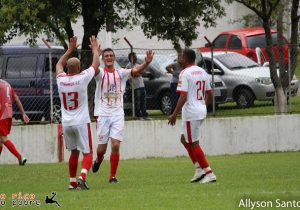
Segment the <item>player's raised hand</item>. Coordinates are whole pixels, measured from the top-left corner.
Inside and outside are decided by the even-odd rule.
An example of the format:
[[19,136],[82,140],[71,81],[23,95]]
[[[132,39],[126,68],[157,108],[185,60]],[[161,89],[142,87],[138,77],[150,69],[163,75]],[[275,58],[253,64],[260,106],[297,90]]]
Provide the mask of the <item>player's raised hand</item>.
[[29,123],[30,120],[29,117],[25,114],[22,115],[24,121],[26,124]]
[[173,126],[176,124],[176,115],[173,115],[173,114],[169,116],[168,119],[169,120],[168,123],[169,124]]
[[69,50],[73,51],[77,49],[78,45],[77,44],[77,37],[75,36],[71,38],[70,37],[69,44]]
[[97,39],[94,35],[90,37],[90,43],[91,45],[90,46],[93,52],[98,52],[99,54],[98,49],[100,48],[100,44],[99,46]]
[[154,52],[152,50],[148,50],[146,53],[145,62],[148,64],[151,62],[154,56]]

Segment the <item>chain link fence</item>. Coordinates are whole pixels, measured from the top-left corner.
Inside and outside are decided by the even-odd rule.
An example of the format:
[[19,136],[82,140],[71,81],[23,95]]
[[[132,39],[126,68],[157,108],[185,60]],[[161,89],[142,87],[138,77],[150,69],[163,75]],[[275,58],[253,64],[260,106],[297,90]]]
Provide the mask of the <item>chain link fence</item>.
[[[209,116],[229,116],[274,114],[278,110],[274,104],[278,104],[276,100],[283,100],[275,96],[283,92],[284,100],[280,102],[285,106],[284,113],[300,113],[300,98],[298,91],[300,72],[300,64],[295,49],[283,54],[284,58],[281,64],[278,59],[279,55],[275,53],[275,58],[277,62],[277,71],[273,73],[277,75],[278,79],[270,74],[270,66],[262,50],[256,52],[258,63],[236,52],[213,52],[200,52],[196,49],[197,53],[196,64],[207,70],[211,77],[211,81],[214,91],[214,107],[208,107]],[[32,122],[49,123],[53,117],[53,122],[60,122],[60,102],[57,89],[55,73],[55,66],[59,58],[65,51],[61,48],[44,48],[8,47],[0,47],[0,72],[2,78],[10,83],[22,101],[25,110]],[[171,84],[173,74],[167,73],[166,66],[177,61],[177,55],[175,50],[165,49],[154,49],[155,56],[153,61],[141,75],[145,91],[137,91],[133,80],[128,80],[124,97],[124,108],[126,119],[139,119],[143,120],[156,119],[166,119],[171,112],[178,96]],[[128,56],[130,49],[115,49],[116,61],[116,68],[126,68],[130,63]],[[91,118],[94,119],[93,114],[95,81],[89,86],[89,104]],[[138,65],[143,62],[147,49],[133,49],[137,56]],[[16,123],[21,118],[16,106],[14,104],[14,117]],[[78,51],[79,59],[84,59],[81,55],[89,54]],[[146,113],[140,110],[145,106]],[[52,79],[52,89],[50,83]]]

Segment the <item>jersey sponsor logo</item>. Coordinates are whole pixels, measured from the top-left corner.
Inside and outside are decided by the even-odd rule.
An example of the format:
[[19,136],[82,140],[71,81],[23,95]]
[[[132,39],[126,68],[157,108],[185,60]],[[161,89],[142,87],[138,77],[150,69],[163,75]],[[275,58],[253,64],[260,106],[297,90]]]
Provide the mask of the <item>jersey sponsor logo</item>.
[[80,81],[79,80],[77,81],[67,83],[69,82],[60,82],[60,86],[73,86],[80,85]]
[[179,81],[177,86],[180,87],[182,86],[182,81]]

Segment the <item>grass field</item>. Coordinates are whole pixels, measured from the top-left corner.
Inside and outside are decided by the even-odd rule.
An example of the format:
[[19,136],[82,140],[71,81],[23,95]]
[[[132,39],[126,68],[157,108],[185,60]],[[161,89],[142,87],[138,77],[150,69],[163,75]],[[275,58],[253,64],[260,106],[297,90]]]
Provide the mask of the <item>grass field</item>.
[[[283,153],[265,153],[207,157],[218,178],[217,183],[202,185],[198,183],[188,183],[194,172],[192,165],[187,157],[171,158],[152,158],[140,160],[121,160],[118,175],[120,183],[113,185],[108,183],[107,178],[109,171],[109,162],[105,160],[99,173],[89,175],[89,184],[91,189],[87,191],[68,191],[67,167],[67,163],[43,164],[29,164],[24,167],[16,165],[0,165],[1,176],[0,195],[6,194],[6,204],[0,207],[0,209],[11,209],[12,203],[11,194],[16,193],[35,193],[35,200],[41,200],[41,205],[37,207],[16,207],[12,209],[57,209],[56,205],[45,204],[44,200],[46,195],[50,196],[53,191],[57,192],[56,199],[62,207],[61,209],[107,209],[134,210],[147,209],[151,210],[162,209],[178,210],[207,209],[225,210],[244,209],[251,209],[238,207],[240,200],[248,198],[255,200],[268,200],[275,201],[275,199],[300,201],[300,152],[287,152]],[[291,209],[289,208],[277,208],[273,209]]]

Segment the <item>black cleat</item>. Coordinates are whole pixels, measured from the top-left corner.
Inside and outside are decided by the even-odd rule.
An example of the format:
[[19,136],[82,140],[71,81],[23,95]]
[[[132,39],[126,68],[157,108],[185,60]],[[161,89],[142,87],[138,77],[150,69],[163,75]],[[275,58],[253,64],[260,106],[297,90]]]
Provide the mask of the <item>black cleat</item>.
[[19,164],[20,166],[24,166],[27,161],[27,159],[26,158],[22,156],[20,160],[19,159]]
[[92,169],[93,173],[95,173],[99,170],[101,162],[100,164],[100,162],[96,162],[96,159],[93,164]]
[[84,180],[79,178],[77,181],[77,185],[76,189],[79,190],[89,190],[89,188],[87,182]]
[[109,179],[109,183],[115,184],[119,182],[118,181],[116,177],[113,177]]

